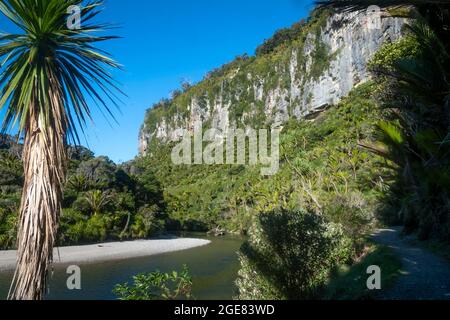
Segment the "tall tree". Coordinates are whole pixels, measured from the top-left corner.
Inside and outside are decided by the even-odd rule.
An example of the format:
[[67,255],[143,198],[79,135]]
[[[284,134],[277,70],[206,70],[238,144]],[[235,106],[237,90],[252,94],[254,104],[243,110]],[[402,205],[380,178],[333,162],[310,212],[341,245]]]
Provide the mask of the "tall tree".
[[[40,300],[44,298],[48,273],[53,257],[53,249],[57,233],[66,171],[67,153],[67,142],[79,142],[78,130],[83,130],[87,120],[92,120],[87,98],[113,117],[109,103],[117,107],[119,89],[108,69],[121,68],[107,53],[95,47],[96,43],[117,37],[96,35],[94,33],[108,29],[108,25],[95,23],[94,19],[101,11],[102,1],[62,0],[0,0],[0,11],[21,31],[17,34],[0,34],[0,109],[5,109],[3,130],[18,128],[24,139],[23,161],[24,165],[24,183],[19,222],[17,267],[8,299]],[[77,13],[82,20],[77,23]]]

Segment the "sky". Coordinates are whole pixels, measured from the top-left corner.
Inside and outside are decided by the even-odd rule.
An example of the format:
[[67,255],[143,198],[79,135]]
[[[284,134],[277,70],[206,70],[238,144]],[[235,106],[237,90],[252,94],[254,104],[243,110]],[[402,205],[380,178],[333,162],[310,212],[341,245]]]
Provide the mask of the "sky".
[[[106,0],[104,10],[98,20],[116,25],[120,27],[109,32],[122,38],[102,44],[101,48],[106,50],[124,67],[124,71],[114,72],[114,76],[121,84],[121,88],[127,95],[123,100],[120,112],[115,112],[117,124],[106,118],[93,107],[94,124],[87,125],[86,136],[82,143],[93,150],[97,156],[104,154],[116,162],[124,162],[132,159],[138,154],[138,135],[147,109],[162,98],[168,98],[173,90],[179,88],[182,81],[198,82],[207,72],[233,60],[238,55],[246,53],[252,55],[257,47],[277,30],[289,26],[307,16],[312,8],[312,1],[289,0],[123,0]],[[2,15],[0,16],[0,31],[14,31]]]

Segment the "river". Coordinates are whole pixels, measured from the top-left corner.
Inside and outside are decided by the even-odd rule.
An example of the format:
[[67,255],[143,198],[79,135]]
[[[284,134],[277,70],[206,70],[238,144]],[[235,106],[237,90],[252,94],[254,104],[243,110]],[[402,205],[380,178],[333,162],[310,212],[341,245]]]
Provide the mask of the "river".
[[[71,291],[67,289],[66,282],[68,276],[66,272],[66,266],[57,266],[50,282],[50,291],[47,297],[48,300],[109,300],[117,298],[111,293],[115,285],[119,283],[129,282],[135,274],[146,273],[156,270],[167,272],[174,270],[181,270],[184,263],[188,266],[193,279],[193,294],[196,299],[205,300],[232,299],[236,292],[234,282],[236,278],[239,265],[236,253],[243,242],[242,238],[229,236],[217,238],[213,238],[189,234],[198,238],[205,238],[212,241],[210,245],[178,252],[147,257],[118,261],[79,265],[82,272],[81,290]],[[0,299],[6,298],[10,281],[13,273],[0,273]]]

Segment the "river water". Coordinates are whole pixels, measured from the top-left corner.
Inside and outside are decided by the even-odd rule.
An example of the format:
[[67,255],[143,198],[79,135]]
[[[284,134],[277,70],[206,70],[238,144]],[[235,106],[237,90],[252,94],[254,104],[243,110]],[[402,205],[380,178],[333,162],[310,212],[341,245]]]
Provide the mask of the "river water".
[[[47,299],[52,300],[109,300],[117,298],[111,293],[116,284],[131,281],[132,276],[141,273],[146,273],[158,270],[165,272],[176,270],[181,270],[184,263],[188,266],[193,279],[193,294],[195,298],[203,300],[232,299],[237,292],[234,284],[239,266],[237,253],[244,239],[237,237],[208,238],[200,235],[193,235],[198,238],[206,238],[212,241],[210,245],[189,250],[142,258],[130,259],[119,261],[80,265],[82,273],[81,290],[71,291],[67,289],[66,283],[67,279],[66,266],[58,266],[54,272],[50,285],[50,290]],[[13,273],[0,273],[0,299],[6,298],[10,281]]]

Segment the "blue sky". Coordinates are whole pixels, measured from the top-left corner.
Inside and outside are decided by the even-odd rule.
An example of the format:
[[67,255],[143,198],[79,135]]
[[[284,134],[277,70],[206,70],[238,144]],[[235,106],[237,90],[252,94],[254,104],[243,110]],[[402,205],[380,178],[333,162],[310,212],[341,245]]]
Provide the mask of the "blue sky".
[[[236,56],[244,53],[253,54],[256,47],[269,37],[278,29],[289,26],[307,16],[312,7],[312,1],[287,0],[128,0],[106,0],[105,8],[100,20],[120,25],[120,29],[112,31],[123,38],[101,45],[119,62],[124,66],[126,72],[115,72],[116,78],[123,84],[122,88],[128,96],[116,117],[119,123],[111,124],[98,111],[94,110],[95,126],[89,125],[87,129],[86,145],[98,155],[105,155],[117,162],[133,159],[137,154],[139,128],[143,122],[145,111],[162,98],[168,97],[171,91],[177,88],[182,80],[199,81],[207,72],[232,60]],[[0,16],[0,31],[11,31],[10,26]]]

